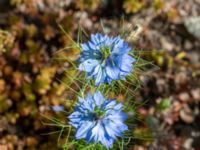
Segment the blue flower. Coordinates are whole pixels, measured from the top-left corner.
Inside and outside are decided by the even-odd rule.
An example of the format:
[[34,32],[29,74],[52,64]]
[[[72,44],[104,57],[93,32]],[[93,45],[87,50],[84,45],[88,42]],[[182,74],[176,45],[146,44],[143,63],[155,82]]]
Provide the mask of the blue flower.
[[93,142],[96,143],[100,143],[107,147],[107,148],[111,148],[113,144],[114,140],[116,140],[117,137],[121,137],[123,132],[129,128],[124,124],[125,119],[126,121],[127,116],[126,114],[122,112],[122,104],[118,103],[114,100],[110,100],[106,98],[104,98],[100,92],[96,92],[94,95],[88,94],[86,98],[84,99],[79,97],[79,100],[76,107],[75,106],[75,110],[69,117],[69,124],[70,124],[76,128],[76,136],[75,134],[76,139],[86,139],[87,143]]
[[98,33],[94,35],[92,33],[91,38],[91,40],[86,43],[81,44],[81,55],[79,61],[80,61],[79,70],[87,72],[87,75],[89,79],[94,79],[96,85],[100,85],[102,83],[110,83],[114,80],[125,79],[125,77],[131,73],[132,69],[132,63],[136,60],[128,54],[131,49],[125,41],[118,36],[119,37],[108,37],[107,35],[103,35]]

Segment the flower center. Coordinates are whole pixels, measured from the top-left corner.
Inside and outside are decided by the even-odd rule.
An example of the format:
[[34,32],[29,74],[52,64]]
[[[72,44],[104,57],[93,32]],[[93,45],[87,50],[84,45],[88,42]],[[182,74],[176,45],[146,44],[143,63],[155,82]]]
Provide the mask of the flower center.
[[93,113],[94,120],[98,120],[104,117],[105,113],[106,112],[104,112],[96,106]]
[[103,59],[107,59],[110,55],[111,54],[110,47],[106,46],[101,48],[100,47],[101,54]]

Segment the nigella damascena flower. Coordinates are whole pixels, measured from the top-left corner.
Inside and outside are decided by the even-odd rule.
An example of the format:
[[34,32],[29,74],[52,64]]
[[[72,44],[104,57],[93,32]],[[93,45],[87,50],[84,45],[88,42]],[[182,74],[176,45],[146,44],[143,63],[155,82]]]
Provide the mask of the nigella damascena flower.
[[81,51],[79,70],[84,71],[86,71],[89,79],[93,79],[95,80],[95,84],[98,85],[102,83],[110,83],[114,80],[125,79],[125,75],[126,76],[131,73],[132,69],[132,63],[136,60],[128,54],[131,49],[125,41],[118,36],[119,37],[108,37],[107,35],[103,35],[98,33],[94,35],[92,33],[91,38],[91,40],[86,43],[81,44],[81,48],[82,52]]
[[86,139],[87,143],[93,142],[96,143],[100,143],[107,147],[107,148],[111,148],[115,139],[118,137],[122,136],[122,132],[129,129],[128,128],[124,123],[127,117],[125,113],[122,112],[122,104],[118,103],[114,100],[110,100],[106,98],[104,98],[100,92],[97,92],[93,94],[95,95],[88,94],[86,98],[84,99],[80,98],[80,97],[74,112],[69,116],[70,121],[69,124],[70,124],[76,128],[76,136],[75,134],[76,139],[82,139],[82,138]]

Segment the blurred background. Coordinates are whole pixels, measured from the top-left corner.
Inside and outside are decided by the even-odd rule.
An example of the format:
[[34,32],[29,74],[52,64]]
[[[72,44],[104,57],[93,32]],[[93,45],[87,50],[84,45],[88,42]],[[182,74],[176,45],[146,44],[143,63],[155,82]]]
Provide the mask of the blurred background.
[[72,43],[59,27],[60,24],[68,34],[76,41],[79,25],[89,34],[94,33],[98,31],[102,32],[101,23],[104,23],[104,32],[113,35],[117,35],[122,24],[125,31],[134,33],[136,24],[139,28],[140,34],[133,38],[128,38],[129,42],[133,44],[135,48],[141,51],[146,51],[144,58],[152,62],[160,68],[158,69],[150,70],[139,76],[139,78],[142,82],[142,88],[137,91],[135,100],[142,105],[135,110],[140,114],[139,120],[134,120],[134,134],[137,135],[134,142],[130,143],[130,150],[200,150],[200,41],[200,0],[82,0],[0,0],[0,150],[54,150],[61,149],[65,134],[57,144],[58,134],[51,133],[60,129],[42,124],[49,118],[56,117],[62,120],[66,120],[66,115],[53,112],[49,106],[64,105],[66,111],[70,108],[73,101],[76,100],[76,95],[70,90],[66,89],[65,85],[72,85],[66,75],[73,76],[74,72],[69,62],[54,59],[55,57],[64,56],[69,57],[73,60],[77,60],[78,51],[74,49],[59,51],[61,49]]

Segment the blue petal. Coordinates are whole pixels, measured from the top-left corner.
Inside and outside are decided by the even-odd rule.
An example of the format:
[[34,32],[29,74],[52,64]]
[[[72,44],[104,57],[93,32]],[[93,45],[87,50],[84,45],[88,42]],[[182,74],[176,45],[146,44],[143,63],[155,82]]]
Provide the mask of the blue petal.
[[70,119],[79,118],[81,117],[81,113],[77,111],[73,112],[71,115],[70,114],[68,118]]
[[96,38],[96,35],[98,34],[91,34],[91,41],[94,43],[98,44],[99,40],[99,39]]
[[103,35],[102,35],[98,33],[94,35],[93,33],[91,36],[91,41],[96,44],[102,43],[101,42],[103,39]]
[[88,73],[88,78],[91,78],[98,74],[99,71],[101,67],[101,65],[97,65],[92,72]]
[[101,142],[102,144],[108,148],[111,148],[113,144],[113,142],[114,140],[106,134],[103,124],[100,122],[98,122],[96,126],[92,129],[91,137],[93,141],[97,143],[97,142]]
[[114,45],[112,53],[114,54],[118,54],[119,55],[128,53],[131,49],[128,45],[128,44],[124,42],[121,40],[119,40],[119,43],[117,43]]
[[[101,83],[103,76],[103,72],[101,67],[97,68],[98,70],[96,77],[95,84],[95,85],[99,85]],[[95,71],[96,73],[96,70]]]
[[131,73],[132,72],[127,72],[121,71],[120,74],[120,79],[125,80],[125,77]]
[[94,98],[96,105],[100,107],[102,104],[104,100],[104,98],[102,94],[98,91],[94,94]]
[[122,132],[125,132],[123,131],[128,130],[128,128],[124,123],[119,120],[114,120],[114,119],[109,121],[105,119],[103,122],[104,122],[104,124],[106,131],[111,137],[116,138],[116,136],[120,136],[118,137],[122,136]]
[[108,76],[112,79],[116,79],[114,80],[119,79],[119,75],[120,71],[117,67],[106,66],[106,72]]
[[88,45],[91,50],[98,51],[100,50],[100,46],[94,43],[90,42],[88,42]]
[[122,105],[123,104],[119,103],[118,104],[114,106],[115,111],[116,110],[118,110],[122,109]]
[[90,103],[91,102],[93,98],[91,93],[88,93],[85,99],[86,99],[86,101]]
[[132,70],[132,64],[135,60],[135,59],[127,54],[126,54],[122,56],[122,59],[120,69],[124,71],[129,72]]
[[80,123],[80,122],[82,119],[82,114],[79,112],[76,111],[73,113],[68,117],[70,120],[69,124],[70,124],[76,128],[77,128]]
[[84,71],[89,72],[93,71],[95,67],[99,64],[98,60],[92,59],[88,59],[86,60],[82,63],[79,65],[79,70],[80,70]]
[[103,140],[101,139],[105,137],[104,136],[105,132],[102,125],[100,125],[102,124],[98,122],[96,125],[97,126],[94,126],[93,130],[92,128],[92,133],[91,138],[96,142]]
[[78,139],[85,138],[87,134],[87,132],[91,130],[93,128],[94,124],[94,122],[89,121],[85,121],[85,122],[81,124],[78,128],[75,136],[77,140]]
[[126,120],[127,119],[127,115],[124,113],[119,111],[115,111],[109,110],[111,111],[107,111],[107,115],[108,114],[106,117],[108,119],[113,120],[115,120],[113,121],[118,120],[122,122]]
[[114,139],[118,138],[115,136],[117,136],[116,133],[115,129],[112,128],[114,127],[111,127],[109,123],[111,121],[107,119],[106,121],[104,118],[103,125],[104,123],[105,130],[109,136],[113,138]]
[[103,35],[98,33],[96,34],[91,36],[91,42],[92,40],[94,44],[95,42],[97,45],[106,46],[104,45],[107,40],[108,42],[108,36],[107,35]]
[[95,104],[93,103],[93,99],[91,94],[89,93],[86,98],[84,102],[84,103],[81,104],[84,105],[87,110],[92,111],[94,110]]
[[114,100],[107,100],[104,104],[104,106],[102,108],[105,110],[113,109],[116,104],[116,101]]
[[87,44],[88,43],[85,43],[81,44],[81,50],[83,51],[87,51],[91,50]]
[[79,103],[85,102],[84,101],[84,99],[80,97],[78,97]]
[[108,75],[105,79],[105,82],[110,84],[113,80],[114,79],[111,79]]

